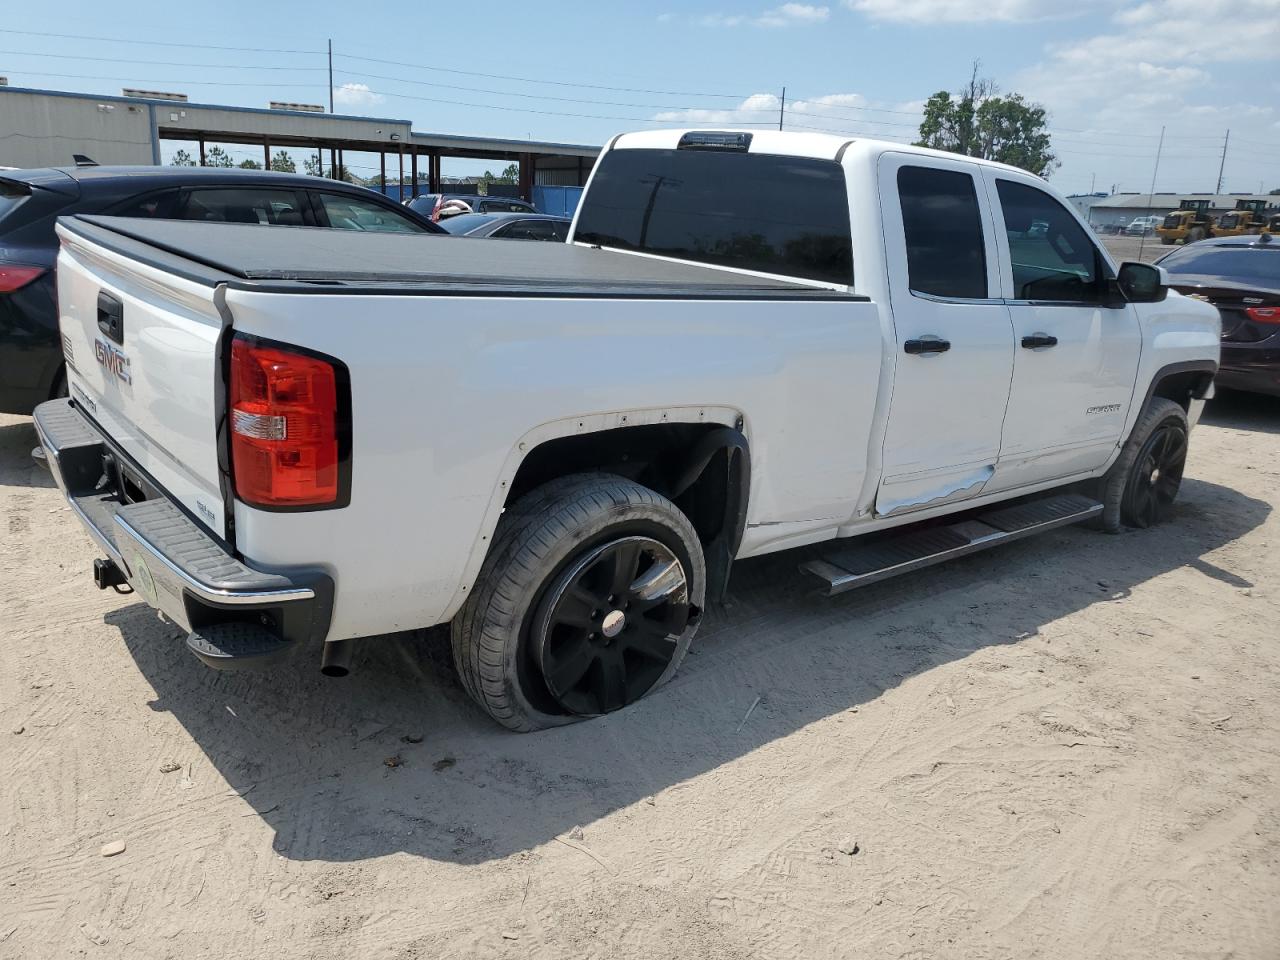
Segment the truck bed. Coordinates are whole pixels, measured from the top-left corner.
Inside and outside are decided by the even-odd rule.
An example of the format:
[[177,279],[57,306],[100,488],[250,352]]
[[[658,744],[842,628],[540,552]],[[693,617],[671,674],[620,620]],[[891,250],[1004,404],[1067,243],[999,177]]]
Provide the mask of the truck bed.
[[63,227],[111,250],[203,285],[298,293],[386,293],[447,296],[616,297],[655,299],[866,299],[849,294],[781,280],[738,274],[712,266],[678,263],[612,251],[550,242],[507,242],[435,235],[382,234],[313,227],[284,227],[94,216],[62,218]]

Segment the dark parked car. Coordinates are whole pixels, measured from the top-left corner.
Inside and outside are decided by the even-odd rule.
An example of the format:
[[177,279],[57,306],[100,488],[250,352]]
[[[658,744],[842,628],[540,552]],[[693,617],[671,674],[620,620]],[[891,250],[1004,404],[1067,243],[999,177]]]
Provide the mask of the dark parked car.
[[1216,238],[1188,244],[1157,261],[1169,272],[1171,285],[1180,292],[1205,299],[1217,306],[1222,318],[1221,366],[1215,381],[1221,387],[1280,396],[1280,238],[1265,235]]
[[54,269],[58,246],[53,224],[59,215],[90,214],[336,228],[366,231],[411,233],[442,232],[426,217],[366,188],[304,175],[222,168],[85,166],[0,172],[0,412],[29,414],[36,404],[65,391],[62,353],[59,346]]
[[404,201],[404,205],[434,221],[440,221],[440,208],[449,201],[459,201],[466,204],[472,213],[536,213],[535,206],[525,201],[514,198],[442,193],[426,193]]
[[502,239],[531,240],[565,242],[572,219],[552,215],[523,213],[498,213],[494,214],[463,214],[440,221],[440,226],[450,233],[460,236]]

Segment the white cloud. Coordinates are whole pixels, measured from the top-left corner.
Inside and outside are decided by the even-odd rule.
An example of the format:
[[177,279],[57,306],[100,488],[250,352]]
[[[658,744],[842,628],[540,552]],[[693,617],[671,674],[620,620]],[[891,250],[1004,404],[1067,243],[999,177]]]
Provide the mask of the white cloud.
[[[918,106],[874,103],[858,93],[836,93],[808,99],[787,100],[784,121],[786,129],[804,132],[826,132],[879,139],[908,140],[915,138],[918,124]],[[780,96],[757,92],[735,106],[721,109],[688,109],[664,111],[654,115],[652,119],[681,126],[776,126],[781,106]]]
[[[830,7],[796,3],[786,3],[754,15],[728,14],[709,14],[696,18],[696,23],[709,27],[733,27],[748,25],[766,28],[776,28],[800,25],[822,23],[829,19]],[[659,20],[665,22],[664,18],[660,16]]]
[[793,24],[808,24],[825,22],[829,18],[830,12],[829,7],[795,3],[787,3],[768,11],[756,18],[757,24],[763,26],[785,26]]
[[[1013,87],[1046,104],[1058,115],[1088,116],[1128,130],[1141,117],[1144,126],[1172,124],[1200,98],[1220,99],[1210,68],[1217,62],[1271,61],[1280,45],[1280,0],[1162,0],[1158,3],[1145,2],[1119,10],[1112,18],[1112,29],[1078,41],[1048,45],[1046,59],[1017,78]],[[1170,51],[1196,50],[1194,58],[1173,56]],[[1226,23],[1231,25],[1229,38],[1221,32]]]
[[[1219,62],[1274,59],[1280,40],[1280,0],[1163,0],[1159,4],[1147,2],[1122,9],[1113,16],[1114,29],[1079,42],[1052,46],[1051,51],[1065,63],[1087,63],[1114,56],[1151,63],[1169,63],[1187,59],[1196,64]],[[1173,52],[1195,50],[1195,57],[1184,58]]]
[[1080,3],[1066,9],[1060,0],[844,0],[844,6],[878,20],[922,24],[999,21],[1020,22],[1049,19],[1059,19],[1081,14]]
[[[1226,189],[1257,189],[1258,177],[1270,176],[1263,168],[1265,146],[1249,142],[1269,139],[1280,117],[1273,92],[1245,85],[1234,95],[1213,75],[1219,63],[1253,64],[1267,71],[1280,45],[1280,0],[1143,0],[1123,5],[1100,30],[1079,40],[1049,44],[1040,63],[1006,80],[1007,86],[1048,107],[1055,148],[1062,158],[1064,189],[1084,189],[1090,180],[1082,171],[1098,172],[1100,187],[1119,181],[1125,189],[1148,188],[1160,129],[1165,127],[1166,137],[1160,167],[1160,189],[1211,189],[1215,182],[1224,131],[1233,130],[1233,146],[1226,165]],[[1194,58],[1176,53],[1194,50]],[[1244,101],[1252,94],[1259,102]]]
[[345,107],[362,108],[382,103],[385,97],[371,90],[367,84],[361,83],[345,83],[334,90],[334,103]]

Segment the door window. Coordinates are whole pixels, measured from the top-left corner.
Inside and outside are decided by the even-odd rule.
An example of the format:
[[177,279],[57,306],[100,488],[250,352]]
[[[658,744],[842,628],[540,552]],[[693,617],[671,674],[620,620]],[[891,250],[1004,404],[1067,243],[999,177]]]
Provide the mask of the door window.
[[989,297],[984,237],[974,177],[962,172],[915,166],[903,166],[898,173],[898,188],[901,204],[908,263],[909,286],[913,292],[951,299],[985,299]]
[[394,209],[356,197],[316,191],[315,196],[320,206],[325,225],[333,228],[373,232],[402,233],[426,233],[426,229],[416,222],[404,216]]
[[211,222],[225,222],[268,225],[299,226],[304,224],[302,197],[297,191],[267,188],[219,187],[189,190],[176,213],[178,219]]
[[503,226],[493,233],[493,237],[503,239],[553,241],[564,238],[557,236],[556,225],[551,221],[529,220],[519,220]]
[[522,202],[510,200],[486,200],[480,202],[480,208],[479,212],[488,213],[510,212],[517,213],[528,213],[533,212],[532,208]]
[[133,218],[143,218],[156,219],[169,217],[172,206],[178,192],[174,190],[169,190],[142,195],[129,200],[108,211],[109,215]]
[[1007,234],[1012,270],[1014,299],[1051,302],[1095,304],[1101,301],[1104,290],[1103,262],[1096,248],[1076,219],[1053,197],[1032,186],[997,178],[996,183]]

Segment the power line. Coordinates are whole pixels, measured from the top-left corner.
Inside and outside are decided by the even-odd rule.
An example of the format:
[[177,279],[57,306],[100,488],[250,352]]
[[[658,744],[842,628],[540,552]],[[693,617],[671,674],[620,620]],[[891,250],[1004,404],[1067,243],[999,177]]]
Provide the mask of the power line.
[[[362,62],[387,64],[405,68],[497,80],[591,90],[748,101],[751,95],[628,87],[490,73],[341,53],[336,56]],[[721,109],[733,114],[756,113],[773,117],[778,112],[772,107],[709,108],[611,101],[474,88],[399,77],[344,71],[347,75],[505,97],[668,111]],[[19,30],[0,27],[0,34],[162,47],[258,53],[324,56],[326,51],[317,49],[252,47]],[[838,110],[919,118],[921,112],[821,102],[823,98],[793,98],[791,112],[823,122],[834,121],[878,126],[910,128],[916,124],[874,121],[829,111]],[[140,61],[117,58],[32,53],[24,51],[0,51],[6,56],[41,56],[63,59],[216,69],[227,68],[281,72],[324,72],[324,67],[252,66],[164,61]],[[1135,138],[1158,139],[1160,135],[1153,133],[1057,127],[1048,132],[1057,139],[1105,147],[1131,145]],[[610,115],[594,115],[469,103],[383,92],[383,96],[483,109],[516,110],[544,115],[650,123],[679,122],[673,119],[660,120]],[[268,86],[264,83],[228,81],[172,80],[138,80],[134,78],[34,71],[19,71],[33,76],[182,85],[239,87]],[[1166,135],[1164,141],[1217,141],[1216,135]],[[1237,142],[1268,151],[1280,145],[1273,142],[1237,138]],[[724,121],[753,126],[773,125],[764,121],[732,119]],[[1246,149],[1238,154],[1257,159],[1270,159],[1269,155]],[[313,84],[271,82],[270,86],[309,87]],[[1124,154],[1108,151],[1108,156],[1138,158],[1146,153]],[[1097,138],[1118,137],[1123,141],[1116,145]],[[685,123],[720,122],[685,118]],[[823,129],[798,124],[802,129]]]
[[194,68],[285,71],[298,72],[323,72],[323,67],[302,67],[245,65],[222,63],[192,63],[188,61],[170,61],[136,60],[121,58],[98,57],[49,53],[35,53],[28,51],[0,50],[0,55],[36,57],[150,66],[177,66]]
[[[127,83],[161,84],[179,86],[279,87],[306,88],[317,88],[319,83],[275,82],[265,83],[261,81],[244,82],[230,81],[205,81],[186,79],[146,79],[134,77],[121,77],[29,71],[21,71],[29,76],[40,77],[52,77],[78,79],[105,80]],[[89,93],[84,95],[91,97],[96,94]]]
[[163,46],[231,51],[320,55],[324,51],[318,50],[266,48],[226,46],[180,42],[142,40],[135,39],[27,31],[0,28],[0,33],[61,39],[72,39],[154,46]]
[[334,56],[346,59],[400,66],[423,70],[494,79],[591,89],[670,96],[685,96],[745,100],[751,95],[682,91],[677,91],[622,87],[523,77],[513,75],[495,74],[416,64],[406,62],[338,53]]
[[[717,107],[713,108],[674,105],[611,101],[581,98],[564,97],[547,94],[536,94],[471,87],[383,75],[341,70],[338,75],[363,79],[385,80],[399,83],[499,96],[517,97],[523,99],[548,100],[561,102],[660,110],[692,110],[701,109],[726,111],[734,108]],[[770,109],[771,114],[777,112]]]

